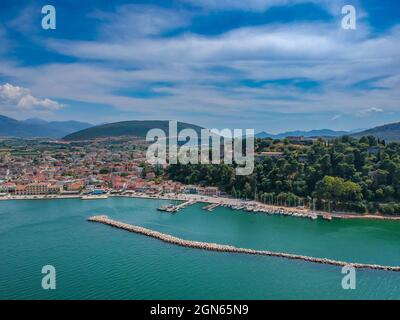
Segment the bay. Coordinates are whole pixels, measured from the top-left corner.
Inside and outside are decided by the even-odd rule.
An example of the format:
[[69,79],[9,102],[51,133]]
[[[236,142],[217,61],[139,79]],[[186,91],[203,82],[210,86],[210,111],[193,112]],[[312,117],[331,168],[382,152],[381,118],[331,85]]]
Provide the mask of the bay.
[[[341,269],[336,267],[270,257],[212,252],[174,246],[154,239],[105,226],[87,222],[87,218],[94,215],[105,214],[114,219],[170,234],[185,239],[234,245],[240,247],[283,252],[355,262],[389,265],[400,265],[400,223],[395,221],[350,220],[316,221],[305,219],[249,213],[220,208],[211,213],[201,209],[203,204],[195,204],[174,215],[156,211],[157,207],[167,202],[155,200],[122,198],[110,198],[106,200],[83,201],[78,199],[70,200],[36,200],[0,201],[0,299],[400,299],[400,273],[366,270],[357,270],[357,290],[343,290]],[[41,288],[41,268],[45,265],[53,265],[57,272],[57,289],[46,291]]]

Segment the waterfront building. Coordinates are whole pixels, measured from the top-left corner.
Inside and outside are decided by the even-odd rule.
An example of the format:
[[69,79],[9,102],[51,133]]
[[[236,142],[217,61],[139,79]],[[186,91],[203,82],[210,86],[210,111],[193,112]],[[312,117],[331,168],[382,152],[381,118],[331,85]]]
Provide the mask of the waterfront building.
[[61,186],[59,185],[54,185],[46,183],[29,183],[31,184],[23,185],[17,185],[16,187],[15,194],[18,195],[40,195],[59,194],[61,191]]
[[48,184],[48,194],[60,194],[61,190],[61,186],[59,185],[54,185],[50,184],[49,186]]
[[76,192],[79,193],[84,187],[84,183],[81,181],[73,181],[75,182],[71,182],[67,184],[65,189],[68,191]]
[[219,194],[220,193],[218,188],[216,187],[205,187],[203,191],[204,192],[203,195],[206,196],[218,196]]
[[44,195],[48,194],[48,185],[45,183],[30,183],[32,184],[28,184],[25,189],[25,194],[28,195]]
[[15,193],[16,189],[16,184],[11,182],[7,182],[0,185],[0,192],[9,193]]
[[188,194],[198,194],[198,188],[195,186],[191,185],[187,185],[182,188],[183,193]]

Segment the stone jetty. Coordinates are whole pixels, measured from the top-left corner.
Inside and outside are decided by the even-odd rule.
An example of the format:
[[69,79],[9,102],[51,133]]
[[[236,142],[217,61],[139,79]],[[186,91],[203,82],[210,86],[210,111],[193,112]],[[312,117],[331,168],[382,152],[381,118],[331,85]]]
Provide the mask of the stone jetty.
[[257,250],[242,248],[226,245],[186,240],[152,230],[137,226],[128,224],[111,219],[105,215],[95,216],[89,218],[88,221],[93,222],[100,223],[131,232],[144,235],[150,237],[160,240],[164,242],[185,247],[195,248],[204,250],[222,252],[247,254],[269,256],[316,263],[342,267],[347,266],[351,266],[358,269],[367,269],[389,271],[400,272],[400,266],[387,266],[371,264],[352,263],[328,259],[322,258],[318,258],[306,256],[284,253]]

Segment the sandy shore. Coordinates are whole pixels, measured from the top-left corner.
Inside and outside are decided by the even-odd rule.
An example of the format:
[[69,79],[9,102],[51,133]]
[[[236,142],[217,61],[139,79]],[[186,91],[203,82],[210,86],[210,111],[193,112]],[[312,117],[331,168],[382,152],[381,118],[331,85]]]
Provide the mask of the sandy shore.
[[[385,220],[400,221],[400,216],[390,216],[366,214],[335,213],[319,212],[313,212],[308,209],[278,206],[274,206],[252,201],[247,201],[246,204],[259,209],[260,211],[255,213],[263,213],[262,210],[273,212],[281,211],[286,212],[290,215],[294,213],[306,216],[315,214],[321,217],[328,215],[333,218],[340,219],[358,219],[381,220]],[[135,198],[159,200],[184,201],[193,201],[202,203],[215,204],[223,206],[239,206],[243,204],[243,200],[228,198],[204,196],[198,195],[178,194],[151,195],[143,193],[132,193],[126,194],[110,194],[109,197],[120,197]],[[40,195],[35,196],[12,196],[0,197],[0,201],[13,200],[40,200],[63,199],[80,199],[83,195],[52,195],[48,196]]]

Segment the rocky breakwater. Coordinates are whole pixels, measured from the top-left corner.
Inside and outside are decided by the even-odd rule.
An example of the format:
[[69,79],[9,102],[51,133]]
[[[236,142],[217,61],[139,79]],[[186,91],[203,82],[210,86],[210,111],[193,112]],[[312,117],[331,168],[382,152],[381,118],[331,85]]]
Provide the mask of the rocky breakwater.
[[141,227],[124,223],[110,219],[107,215],[102,215],[100,216],[94,216],[89,218],[88,221],[104,224],[131,232],[144,235],[150,237],[172,244],[190,248],[194,248],[211,251],[246,254],[270,256],[316,263],[342,267],[347,266],[351,266],[358,269],[367,269],[389,271],[400,272],[400,266],[387,266],[371,264],[352,263],[328,259],[322,258],[318,258],[306,256],[284,253],[257,250],[242,248],[226,245],[186,240],[182,239],[166,234]]

